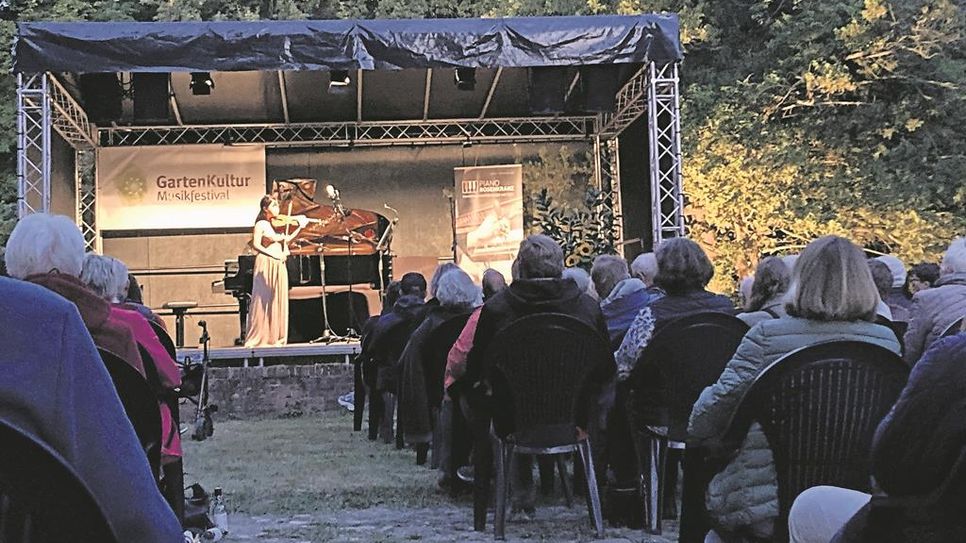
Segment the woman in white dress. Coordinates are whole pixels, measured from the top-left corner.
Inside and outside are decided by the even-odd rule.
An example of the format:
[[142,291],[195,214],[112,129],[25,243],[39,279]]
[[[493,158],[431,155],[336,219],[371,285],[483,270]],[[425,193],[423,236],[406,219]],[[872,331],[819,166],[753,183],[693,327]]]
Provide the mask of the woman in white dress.
[[[261,199],[259,212],[253,230],[252,246],[258,253],[255,260],[251,298],[245,347],[285,345],[287,341],[288,321],[288,278],[285,262],[289,252],[288,244],[306,224],[306,218],[301,216],[287,218],[281,221],[278,201],[269,194]],[[280,234],[273,225],[273,218],[276,222],[291,222]]]

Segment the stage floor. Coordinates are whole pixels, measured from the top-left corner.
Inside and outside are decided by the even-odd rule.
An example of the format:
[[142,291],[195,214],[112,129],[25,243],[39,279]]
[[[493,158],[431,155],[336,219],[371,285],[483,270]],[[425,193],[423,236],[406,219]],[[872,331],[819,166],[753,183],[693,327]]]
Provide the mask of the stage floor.
[[[345,363],[350,363],[352,359],[361,350],[359,341],[340,341],[327,344],[319,343],[299,343],[276,347],[218,347],[209,349],[209,360],[224,362],[231,366],[233,361],[240,361],[243,367],[265,365],[265,360],[270,359],[278,363],[285,363],[284,359],[308,358],[325,356],[330,357],[338,356],[344,358]],[[202,349],[197,347],[186,347],[177,349],[178,361],[183,361],[187,358],[194,362],[200,362],[203,356]]]

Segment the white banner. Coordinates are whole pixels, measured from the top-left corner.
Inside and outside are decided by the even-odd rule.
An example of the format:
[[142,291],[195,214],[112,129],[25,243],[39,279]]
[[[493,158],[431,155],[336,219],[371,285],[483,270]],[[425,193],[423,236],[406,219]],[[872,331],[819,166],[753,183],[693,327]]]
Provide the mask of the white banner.
[[260,198],[266,193],[265,150],[263,145],[228,146],[207,145],[101,148],[97,155],[97,225],[102,230],[124,230],[250,227],[257,215]]
[[510,269],[524,235],[523,226],[522,165],[504,165],[455,168],[457,263],[466,272],[478,279],[487,268],[493,268],[502,273],[509,280],[511,276]]

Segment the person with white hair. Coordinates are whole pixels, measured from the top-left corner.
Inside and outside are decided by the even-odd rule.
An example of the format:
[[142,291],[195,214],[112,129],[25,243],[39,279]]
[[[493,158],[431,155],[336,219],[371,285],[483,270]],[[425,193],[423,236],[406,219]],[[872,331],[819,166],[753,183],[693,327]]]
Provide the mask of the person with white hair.
[[144,375],[144,367],[131,329],[112,314],[110,303],[84,285],[80,279],[85,257],[85,244],[79,228],[65,216],[38,213],[26,216],[17,223],[7,242],[5,260],[10,276],[40,285],[59,294],[76,305],[96,345],[118,356]]
[[[180,524],[159,491],[147,459],[78,309],[72,302],[45,288],[23,281],[0,277],[0,360],[4,371],[0,375],[0,419],[42,442],[58,453],[91,493],[120,542],[171,543],[183,540]],[[15,235],[12,262],[18,276],[54,267],[79,273],[81,259],[30,251],[22,245],[26,233],[45,231],[37,227],[52,222],[46,217],[29,221]],[[59,233],[45,232],[38,237],[44,247],[60,246],[50,240],[65,238]]]
[[577,266],[565,268],[562,272],[562,278],[571,280],[576,283],[579,291],[587,294],[596,300],[598,296],[590,275],[587,271]]
[[889,307],[895,321],[906,321],[908,316],[908,311],[911,306],[911,299],[905,295],[904,288],[907,278],[907,271],[902,261],[898,258],[892,255],[882,255],[875,258],[874,260],[885,264],[890,271],[892,280],[890,288],[886,295],[882,297],[882,301]]
[[940,268],[940,277],[931,288],[918,292],[913,296],[908,329],[904,337],[905,352],[904,357],[909,364],[915,364],[928,347],[944,333],[948,327],[966,314],[966,238],[961,237],[953,240],[944,255]]
[[654,287],[654,280],[658,273],[658,269],[657,260],[654,252],[648,252],[638,255],[632,262],[630,268],[631,275],[640,279],[649,288]]
[[432,435],[432,412],[440,406],[443,393],[443,376],[445,369],[446,356],[457,337],[441,337],[436,333],[446,324],[455,321],[459,322],[460,329],[464,326],[472,311],[483,303],[481,289],[466,272],[454,265],[440,277],[436,286],[436,298],[439,305],[430,307],[422,321],[412,334],[400,357],[399,365],[401,370],[401,394],[399,407],[405,441],[416,445],[430,443]]
[[[91,289],[111,304],[111,314],[117,321],[122,322],[130,328],[137,343],[147,357],[143,359],[146,374],[152,376],[156,375],[160,386],[165,390],[173,391],[181,385],[180,369],[160,341],[157,335],[147,320],[137,311],[124,309],[120,303],[128,286],[128,267],[118,259],[92,253],[86,255],[80,279]],[[162,430],[161,462],[167,464],[179,460],[182,456],[180,434],[168,404],[159,400]]]

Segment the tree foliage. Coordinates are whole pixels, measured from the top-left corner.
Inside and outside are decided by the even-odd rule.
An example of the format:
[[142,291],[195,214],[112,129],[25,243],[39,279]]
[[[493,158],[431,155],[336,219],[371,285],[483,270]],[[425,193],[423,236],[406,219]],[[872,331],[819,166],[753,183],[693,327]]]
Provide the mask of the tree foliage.
[[[841,233],[872,249],[894,253],[909,262],[935,258],[950,238],[966,226],[966,138],[962,137],[966,119],[966,51],[963,0],[603,0],[67,0],[19,0],[10,4],[20,20],[150,20],[443,17],[626,13],[665,11],[680,13],[687,56],[682,69],[682,136],[689,231],[713,255],[718,271],[716,288],[727,289],[732,280],[751,271],[761,254],[794,252],[819,234]],[[0,92],[9,98],[0,105],[0,236],[12,225],[15,175],[14,85],[11,75],[1,75]],[[3,23],[0,32],[7,41],[12,35],[12,23]],[[3,74],[9,73],[10,57],[3,54]],[[566,196],[549,194],[558,203]],[[585,193],[574,188],[578,200]]]

